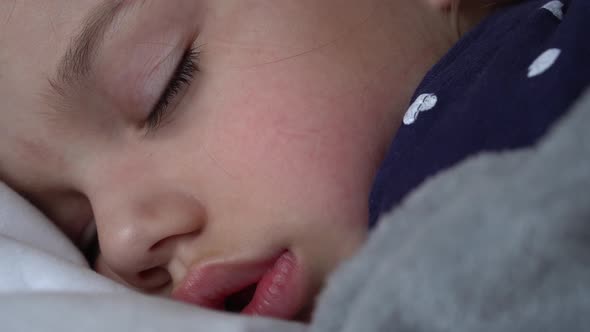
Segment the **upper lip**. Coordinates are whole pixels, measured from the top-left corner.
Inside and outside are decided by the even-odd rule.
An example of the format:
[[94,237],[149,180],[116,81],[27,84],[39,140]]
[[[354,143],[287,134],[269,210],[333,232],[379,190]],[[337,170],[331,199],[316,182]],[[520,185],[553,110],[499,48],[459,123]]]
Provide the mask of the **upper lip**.
[[229,262],[213,263],[200,265],[190,269],[187,275],[177,288],[172,293],[171,298],[212,309],[220,310],[224,309],[226,299],[232,295],[237,293],[259,282],[267,271],[272,268],[275,262],[281,254],[269,258],[253,261]]

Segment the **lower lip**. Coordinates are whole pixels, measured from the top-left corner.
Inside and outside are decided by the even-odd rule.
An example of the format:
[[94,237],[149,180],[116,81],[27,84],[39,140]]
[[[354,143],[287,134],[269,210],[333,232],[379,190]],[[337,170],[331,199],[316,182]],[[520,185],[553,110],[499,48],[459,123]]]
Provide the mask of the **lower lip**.
[[248,315],[271,317],[281,319],[291,319],[297,315],[304,305],[304,284],[301,269],[294,254],[288,251],[279,257],[272,268],[264,274],[257,287],[254,295],[250,303],[243,309],[242,313]]

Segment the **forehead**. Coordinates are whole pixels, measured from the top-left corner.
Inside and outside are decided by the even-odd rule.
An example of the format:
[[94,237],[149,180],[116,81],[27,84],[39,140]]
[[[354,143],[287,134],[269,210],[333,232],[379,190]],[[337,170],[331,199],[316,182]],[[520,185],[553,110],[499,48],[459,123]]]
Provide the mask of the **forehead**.
[[72,37],[79,31],[80,25],[89,9],[97,5],[101,0],[84,0],[76,1],[64,0],[46,1],[24,0],[15,0],[13,1],[1,1],[0,9],[0,26],[0,94],[6,103],[8,98],[15,99],[26,94],[25,100],[30,100],[32,92],[39,92],[39,88],[46,84],[46,79],[55,72],[57,63]]
[[19,51],[27,46],[31,49],[57,50],[78,30],[80,23],[88,11],[103,0],[82,0],[78,1],[66,0],[45,1],[21,0],[0,2],[0,23],[3,27],[0,31],[0,41],[4,44],[8,43]]
[[[0,2],[0,129],[2,135],[0,142],[0,157],[2,161],[0,166],[2,173],[11,171],[3,168],[22,168],[16,162],[30,160],[21,154],[39,155],[39,151],[50,151],[47,145],[48,137],[41,126],[42,114],[47,113],[47,103],[43,102],[43,93],[47,87],[49,77],[55,73],[58,61],[73,36],[79,31],[81,22],[88,11],[102,0],[55,0],[49,1],[27,0],[8,0]],[[14,151],[19,150],[20,154]]]

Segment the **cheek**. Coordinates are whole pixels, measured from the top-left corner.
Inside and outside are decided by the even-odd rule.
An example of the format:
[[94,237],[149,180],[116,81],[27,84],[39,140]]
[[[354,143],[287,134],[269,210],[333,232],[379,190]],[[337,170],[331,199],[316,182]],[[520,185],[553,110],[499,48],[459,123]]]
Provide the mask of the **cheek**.
[[354,123],[351,112],[341,104],[317,94],[325,90],[320,84],[310,85],[308,78],[298,78],[295,70],[291,76],[266,75],[264,71],[259,71],[255,74],[221,81],[218,85],[224,87],[224,92],[215,103],[207,128],[206,145],[209,152],[226,172],[247,184],[248,195],[257,195],[256,199],[313,211],[324,210],[328,207],[349,206],[353,209],[364,202],[363,179],[350,175],[355,173],[360,165],[354,152],[357,147],[343,144],[345,135],[354,135]]
[[269,178],[282,174],[302,175],[302,164],[310,166],[318,161],[318,151],[325,142],[322,121],[320,113],[312,114],[310,102],[298,98],[292,87],[276,87],[271,84],[264,84],[250,81],[247,86],[242,86],[238,89],[232,89],[225,84],[226,90],[236,92],[224,94],[222,103],[216,110],[210,126],[208,141],[212,153],[219,157],[221,162],[231,168],[233,173],[243,176],[252,176],[263,172]]

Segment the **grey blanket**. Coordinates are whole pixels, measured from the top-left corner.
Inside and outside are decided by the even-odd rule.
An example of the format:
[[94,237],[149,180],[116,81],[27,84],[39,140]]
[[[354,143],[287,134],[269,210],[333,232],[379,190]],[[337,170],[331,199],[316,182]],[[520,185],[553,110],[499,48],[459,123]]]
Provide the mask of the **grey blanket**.
[[381,220],[368,245],[352,260],[334,274],[321,298],[312,328],[316,332],[362,332],[381,331],[412,332],[465,331],[590,331],[590,91],[538,146],[522,151],[477,156],[457,167],[428,181],[391,214]]

